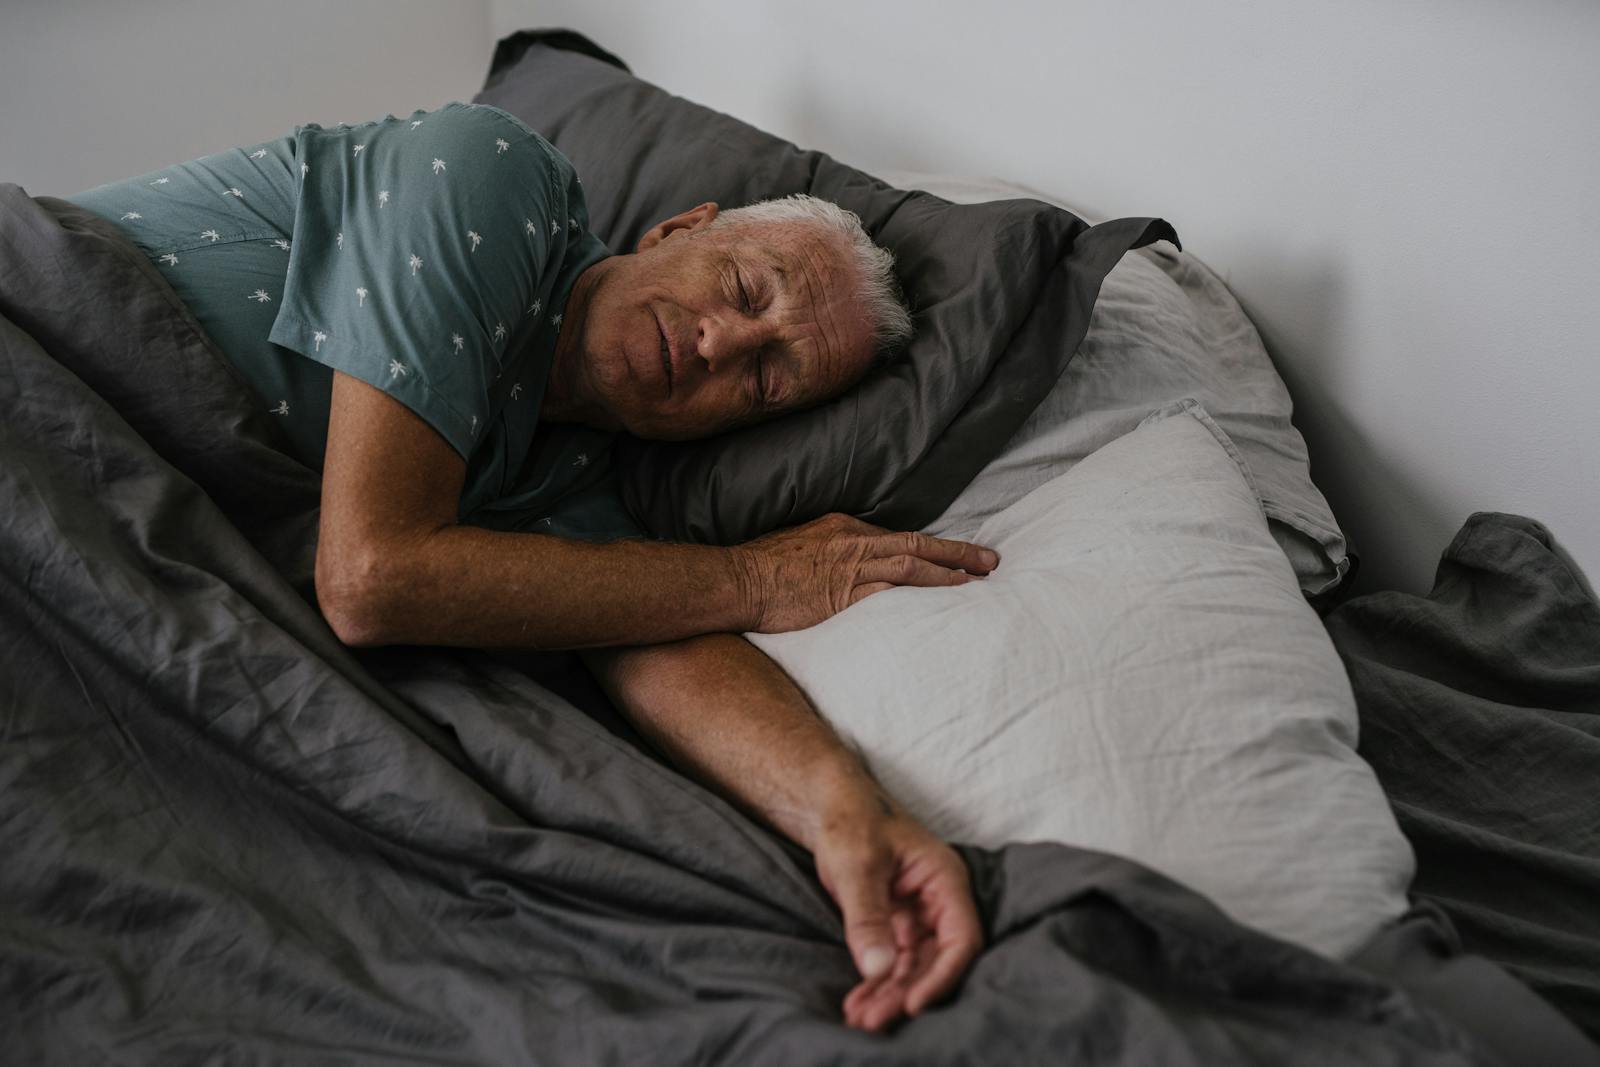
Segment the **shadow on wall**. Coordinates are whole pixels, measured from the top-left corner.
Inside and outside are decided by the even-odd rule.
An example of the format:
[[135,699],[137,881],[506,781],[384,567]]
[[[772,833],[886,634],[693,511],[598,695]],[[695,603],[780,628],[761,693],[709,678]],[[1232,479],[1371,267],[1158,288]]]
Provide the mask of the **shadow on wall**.
[[1293,421],[1307,442],[1313,481],[1323,493],[1362,563],[1349,592],[1363,593],[1399,587],[1418,594],[1428,591],[1402,579],[1407,575],[1432,575],[1441,554],[1466,516],[1453,516],[1442,497],[1383,454],[1332,397],[1359,393],[1347,379],[1349,369],[1334,362],[1334,339],[1349,313],[1343,267],[1332,258],[1291,257],[1271,245],[1234,253],[1234,260],[1251,263],[1252,291],[1266,297],[1240,301],[1289,391],[1294,406]]

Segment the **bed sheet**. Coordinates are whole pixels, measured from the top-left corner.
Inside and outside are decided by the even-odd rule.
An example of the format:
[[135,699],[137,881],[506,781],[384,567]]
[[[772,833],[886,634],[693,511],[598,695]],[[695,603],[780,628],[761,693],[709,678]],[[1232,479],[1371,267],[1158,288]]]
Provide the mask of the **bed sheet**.
[[[1117,858],[1047,844],[966,851],[988,943],[957,1000],[885,1038],[847,1030],[836,1005],[854,980],[838,917],[803,853],[587,717],[524,673],[485,653],[411,648],[352,650],[336,641],[310,596],[318,487],[138,250],[70,206],[0,184],[0,685],[6,716],[0,759],[0,1044],[17,1063],[52,1064],[314,1061],[336,1063],[962,1063],[1071,1057],[1086,1063],[1493,1064],[1531,1047],[1584,1063],[1575,1035],[1505,972],[1428,939],[1426,916],[1375,972],[1337,963],[1239,928],[1183,887]],[[1518,1005],[1519,1044],[1481,1023],[1486,1005]],[[1474,989],[1476,1012],[1435,998],[1438,983]]]
[[1419,860],[1412,893],[1449,915],[1467,948],[1506,966],[1595,1037],[1600,1039],[1600,806],[1593,787],[1600,767],[1600,604],[1542,524],[1523,516],[1485,512],[1471,516],[1443,554],[1433,588],[1424,596],[1384,591],[1349,599],[1326,618],[1327,628],[1349,671],[1362,720],[1361,752],[1378,774]]

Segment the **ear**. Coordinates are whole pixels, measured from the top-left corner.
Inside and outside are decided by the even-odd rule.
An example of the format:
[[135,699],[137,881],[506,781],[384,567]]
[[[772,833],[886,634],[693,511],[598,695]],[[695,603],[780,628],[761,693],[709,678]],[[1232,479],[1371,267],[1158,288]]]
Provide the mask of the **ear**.
[[641,252],[658,244],[672,233],[681,230],[690,231],[701,228],[713,220],[718,212],[718,205],[714,202],[706,202],[659,223],[644,234],[637,243],[636,251]]

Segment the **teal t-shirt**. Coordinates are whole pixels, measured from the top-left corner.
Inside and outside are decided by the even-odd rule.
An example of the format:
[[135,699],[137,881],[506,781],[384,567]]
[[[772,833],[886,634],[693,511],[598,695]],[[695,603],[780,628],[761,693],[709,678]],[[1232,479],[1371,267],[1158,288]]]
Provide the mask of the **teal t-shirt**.
[[278,140],[235,149],[80,193],[73,201],[116,223],[152,258],[287,434],[302,459],[320,470],[325,455],[332,372],[337,369],[384,391],[429,423],[468,463],[458,512],[463,521],[503,529],[537,530],[598,540],[641,535],[617,497],[608,432],[570,424],[541,423],[539,416],[567,298],[578,275],[610,252],[588,229],[587,207],[573,165],[536,132],[496,107],[452,103],[435,111],[328,129],[311,123]]

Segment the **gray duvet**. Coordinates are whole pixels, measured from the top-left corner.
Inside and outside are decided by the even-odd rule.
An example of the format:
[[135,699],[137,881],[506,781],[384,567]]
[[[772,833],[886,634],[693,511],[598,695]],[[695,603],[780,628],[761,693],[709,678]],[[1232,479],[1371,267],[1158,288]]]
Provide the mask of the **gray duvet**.
[[343,648],[315,610],[312,585],[318,478],[280,452],[275,430],[139,252],[71,206],[0,185],[0,872],[0,1049],[7,1064],[689,1064],[1456,1064],[1585,1062],[1585,1045],[1545,1004],[1495,965],[1457,953],[1435,914],[1423,909],[1379,939],[1358,967],[1326,960],[1234,925],[1201,897],[1124,860],[1054,845],[965,850],[989,941],[956,1000],[884,1037],[841,1026],[837,1004],[854,981],[837,914],[800,851],[539,683],[516,659],[480,651]]

